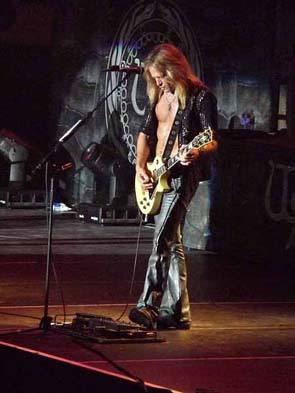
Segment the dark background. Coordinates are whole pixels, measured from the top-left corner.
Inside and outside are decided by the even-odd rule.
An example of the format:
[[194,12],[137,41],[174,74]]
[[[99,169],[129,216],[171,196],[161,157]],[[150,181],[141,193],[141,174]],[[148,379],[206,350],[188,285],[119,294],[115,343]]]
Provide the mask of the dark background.
[[[108,53],[117,27],[134,2],[122,1],[69,1],[16,0],[2,4],[0,25],[1,73],[1,128],[9,128],[46,151],[48,142],[54,140],[57,132],[56,117],[60,116],[61,104],[72,82],[91,56],[97,59],[102,68],[106,67]],[[173,1],[187,19],[194,31],[203,61],[203,77],[210,87],[216,90],[217,78],[225,78],[228,82],[231,77],[244,85],[255,85],[257,89],[267,89],[280,64],[292,49],[294,35],[292,19],[293,9],[291,2],[270,0],[256,1],[183,1]],[[270,107],[267,112],[262,112],[266,119],[260,120],[260,128],[269,129]],[[224,100],[231,97],[223,97],[226,91],[216,91],[220,102],[219,107],[220,113],[224,112]],[[59,88],[53,99],[53,83],[58,84]],[[250,104],[255,109],[258,102],[245,103],[245,107]],[[226,120],[221,123],[222,128],[226,126]],[[100,69],[92,70],[98,74]]]

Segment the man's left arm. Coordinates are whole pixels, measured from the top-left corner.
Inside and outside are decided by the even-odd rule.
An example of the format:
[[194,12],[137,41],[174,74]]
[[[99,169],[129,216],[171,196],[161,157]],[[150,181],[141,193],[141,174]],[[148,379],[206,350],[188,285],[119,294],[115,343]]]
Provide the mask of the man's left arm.
[[195,103],[195,107],[196,115],[199,116],[201,129],[200,133],[205,131],[211,128],[212,134],[212,141],[205,145],[200,148],[194,148],[189,152],[182,157],[181,162],[182,165],[189,165],[191,162],[200,158],[200,156],[209,156],[213,154],[217,149],[218,144],[216,136],[217,124],[217,102],[215,97],[210,91],[206,91],[202,98],[199,102]]
[[199,150],[199,154],[205,155],[209,155],[215,152],[217,148],[217,134],[216,136],[217,128],[217,102],[216,98],[211,91],[206,91],[202,99],[199,104],[199,113],[201,128],[201,133],[210,128],[212,132],[212,142],[204,146]]

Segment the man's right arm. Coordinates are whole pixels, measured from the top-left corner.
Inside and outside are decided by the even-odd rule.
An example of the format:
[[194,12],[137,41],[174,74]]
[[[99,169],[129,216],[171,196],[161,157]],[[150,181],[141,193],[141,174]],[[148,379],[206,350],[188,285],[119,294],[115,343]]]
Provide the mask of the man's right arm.
[[143,184],[144,188],[152,188],[153,184],[151,180],[151,177],[148,171],[147,167],[147,163],[150,153],[150,147],[148,141],[148,136],[142,132],[139,132],[137,142],[137,146],[136,169],[136,174],[141,183]]

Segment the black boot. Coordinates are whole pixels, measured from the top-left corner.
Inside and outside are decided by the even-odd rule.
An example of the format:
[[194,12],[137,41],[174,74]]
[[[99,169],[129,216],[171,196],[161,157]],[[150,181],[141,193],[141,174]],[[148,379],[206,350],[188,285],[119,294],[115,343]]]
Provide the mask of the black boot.
[[139,308],[136,307],[130,310],[129,315],[129,319],[133,322],[137,324],[145,326],[148,329],[153,330],[157,328],[157,323],[158,311],[156,307],[151,306],[148,306]]

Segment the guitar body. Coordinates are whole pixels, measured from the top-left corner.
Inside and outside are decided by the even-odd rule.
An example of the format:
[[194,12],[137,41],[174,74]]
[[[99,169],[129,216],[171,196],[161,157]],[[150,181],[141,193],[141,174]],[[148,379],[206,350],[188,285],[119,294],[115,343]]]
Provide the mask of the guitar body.
[[[160,207],[162,199],[163,193],[169,191],[170,189],[168,182],[168,173],[166,172],[158,178],[157,182],[154,189],[150,190],[144,190],[141,183],[136,176],[135,179],[135,191],[137,203],[140,210],[143,214],[148,215],[148,214],[153,215],[157,213]],[[147,164],[148,170],[152,173],[163,165],[163,160],[159,157],[155,157],[153,162]]]
[[199,149],[212,141],[213,135],[211,128],[210,127],[196,136],[190,143],[181,147],[176,155],[170,158],[164,164],[161,158],[156,156],[153,162],[147,164],[147,167],[151,173],[154,180],[154,189],[145,191],[142,186],[141,182],[135,176],[135,191],[137,203],[139,208],[142,213],[147,215],[149,214],[153,215],[157,213],[161,204],[163,193],[171,189],[168,182],[168,172],[179,160],[181,155],[189,152],[193,148],[197,148]]

